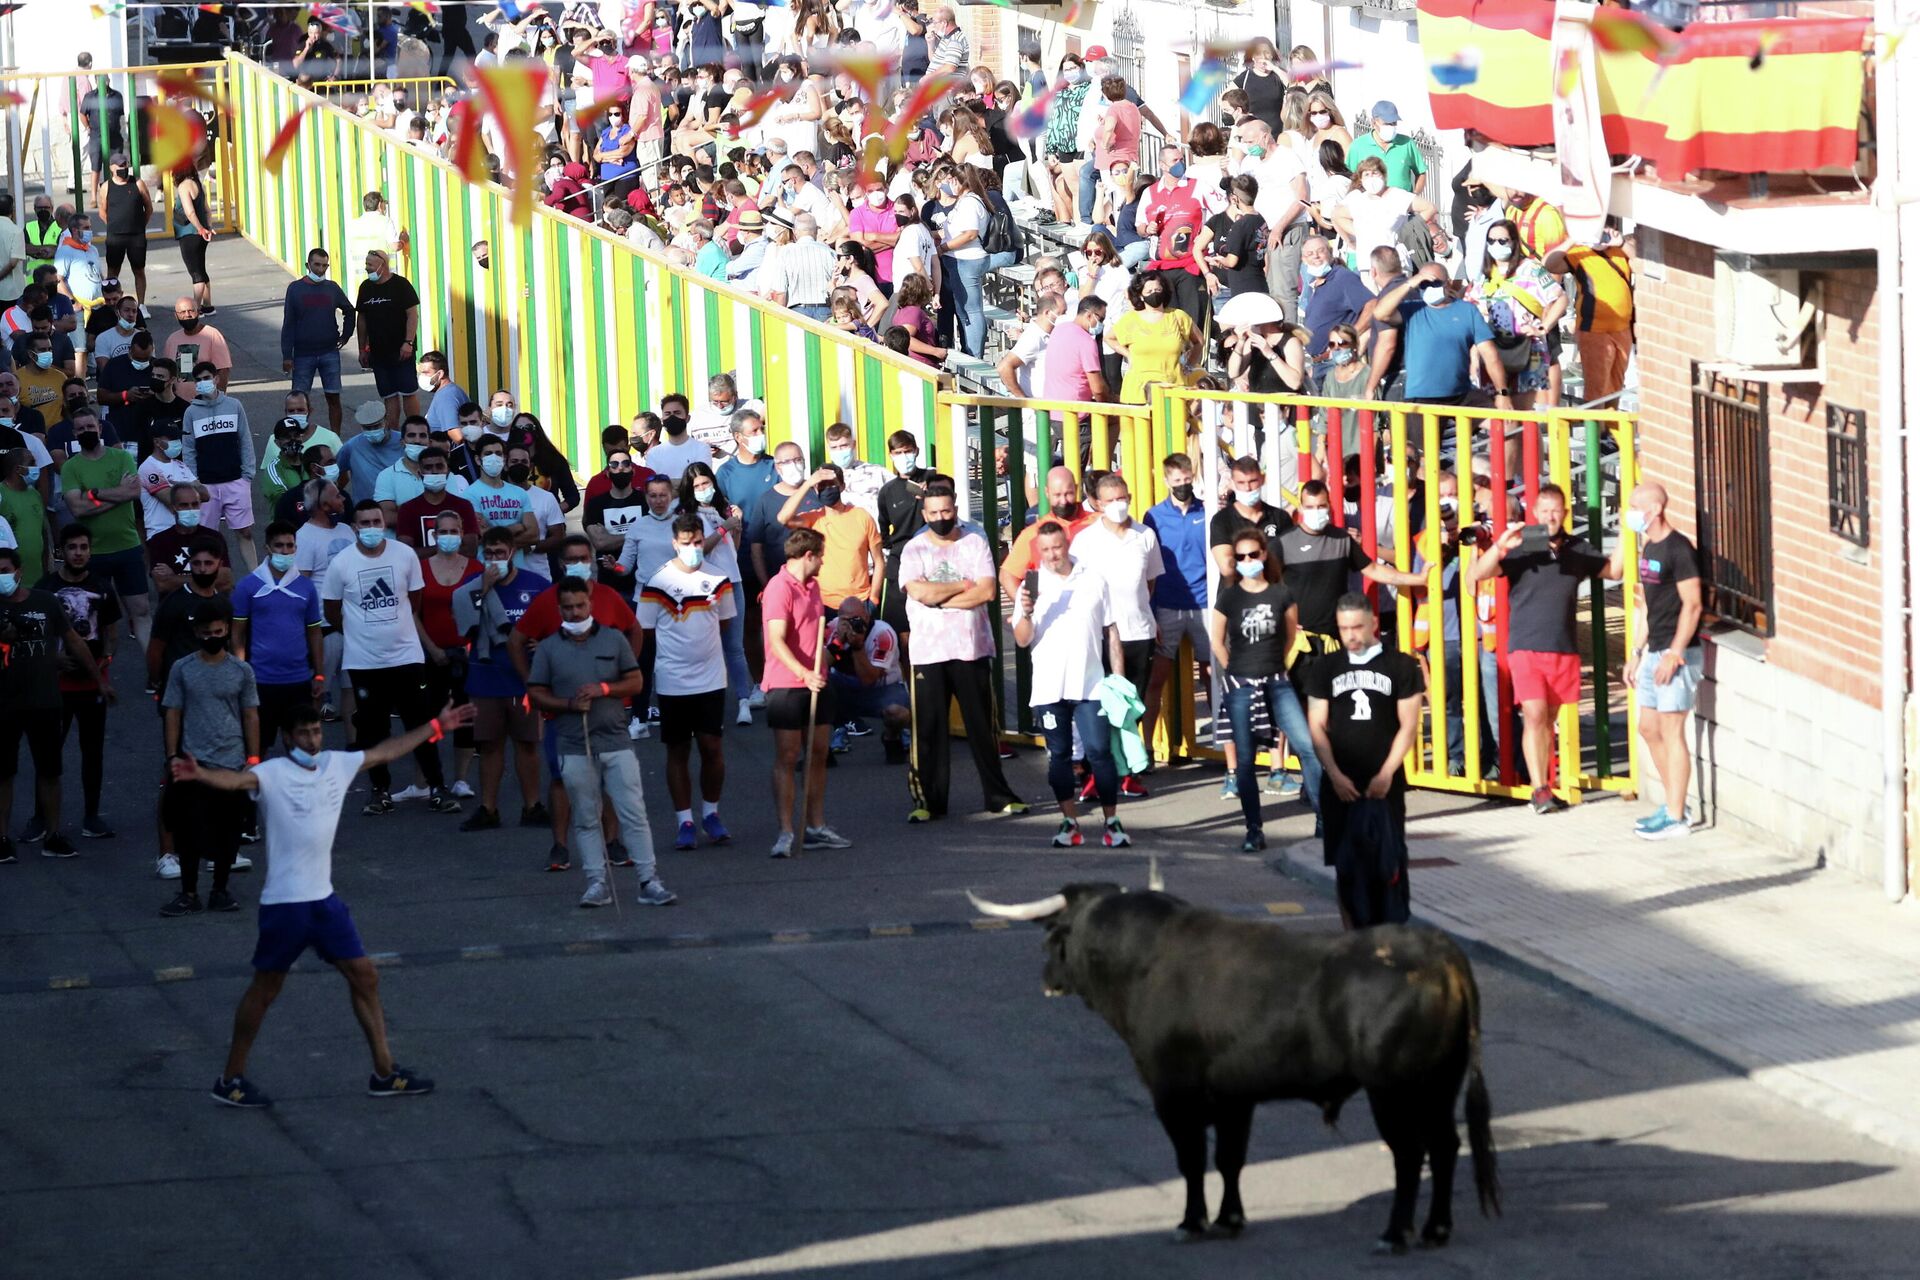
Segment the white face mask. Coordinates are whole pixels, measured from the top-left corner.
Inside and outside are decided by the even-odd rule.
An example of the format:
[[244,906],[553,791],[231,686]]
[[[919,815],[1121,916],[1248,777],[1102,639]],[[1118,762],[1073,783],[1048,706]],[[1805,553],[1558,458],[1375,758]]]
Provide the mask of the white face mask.
[[514,416],[515,411],[512,406],[493,406],[490,410],[490,418],[494,425],[504,428],[510,426]]
[[1358,665],[1366,664],[1380,655],[1383,651],[1383,645],[1377,641],[1365,650],[1357,652],[1348,650],[1348,658],[1351,664]]
[[702,547],[698,544],[686,544],[676,547],[676,555],[679,561],[689,570],[696,569],[700,566],[704,558]]
[[777,464],[777,469],[781,482],[790,485],[799,484],[804,477],[804,464],[799,462]]
[[1324,129],[1329,127],[1332,121],[1331,114],[1324,112],[1311,113],[1309,120],[1317,129]]
[[576,621],[570,620],[562,620],[561,627],[567,635],[577,636],[585,635],[593,626],[593,620],[590,618]]
[[902,451],[891,455],[891,460],[896,473],[903,476],[909,474],[916,466],[918,457],[917,453],[910,453]]
[[1381,122],[1376,125],[1377,134],[1381,140],[1389,142],[1393,141],[1398,133],[1397,123],[1387,122]]
[[1102,510],[1105,517],[1115,523],[1123,523],[1127,521],[1129,513],[1129,502],[1125,500],[1115,500],[1104,504]]
[[1383,191],[1386,184],[1383,177],[1374,173],[1367,173],[1361,177],[1361,187],[1364,192],[1370,195],[1377,195]]
[[766,443],[766,437],[764,433],[757,433],[747,437],[745,443],[749,451],[756,455],[760,454],[764,451]]
[[1235,488],[1234,492],[1236,501],[1241,505],[1251,508],[1260,505],[1262,492],[1261,488],[1243,489]]
[[1304,508],[1301,513],[1301,526],[1310,532],[1317,533],[1323,531],[1330,525],[1332,516],[1329,508]]

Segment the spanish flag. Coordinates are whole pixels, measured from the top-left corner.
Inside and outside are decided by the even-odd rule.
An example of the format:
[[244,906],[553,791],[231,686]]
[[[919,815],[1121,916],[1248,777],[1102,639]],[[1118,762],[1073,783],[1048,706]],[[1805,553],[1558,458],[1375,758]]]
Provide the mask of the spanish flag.
[[534,131],[535,117],[550,72],[543,62],[529,60],[498,64],[477,70],[481,96],[497,124],[505,154],[500,158],[513,179],[512,217],[515,225],[523,227],[531,220],[534,172],[537,153],[537,136]]
[[[1639,155],[1669,181],[1703,169],[1742,173],[1850,167],[1856,162],[1869,19],[1787,18],[1692,24],[1677,34],[1654,28],[1640,18],[1601,8],[1587,21],[1595,47],[1595,72],[1606,148],[1613,156]],[[1429,77],[1429,97],[1437,127],[1474,129],[1493,141],[1516,146],[1551,145],[1555,70],[1552,34],[1557,10],[1551,0],[1418,0],[1419,39],[1428,65],[1449,63],[1469,48],[1479,51],[1481,74],[1470,84],[1450,88]]]
[[477,99],[469,98],[456,103],[452,110],[449,123],[454,140],[450,161],[470,184],[483,185],[490,181],[490,174],[484,142],[481,136],[479,103]]
[[163,172],[173,172],[185,168],[195,160],[207,134],[205,123],[197,113],[165,102],[154,105],[150,110],[151,145],[150,162]]

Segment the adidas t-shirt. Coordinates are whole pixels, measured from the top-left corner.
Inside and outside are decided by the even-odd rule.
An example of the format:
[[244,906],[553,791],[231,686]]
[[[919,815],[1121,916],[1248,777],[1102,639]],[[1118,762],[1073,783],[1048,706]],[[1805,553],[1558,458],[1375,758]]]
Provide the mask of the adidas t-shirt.
[[727,687],[727,679],[719,623],[736,618],[738,608],[733,583],[727,575],[704,568],[688,572],[676,560],[660,568],[641,588],[636,614],[641,628],[655,632],[655,689],[662,696],[698,695]]
[[390,538],[379,552],[369,556],[356,544],[337,554],[326,568],[321,593],[323,601],[341,601],[344,642],[342,665],[345,670],[371,670],[423,663],[424,655],[414,623],[409,594],[424,589],[418,551]]

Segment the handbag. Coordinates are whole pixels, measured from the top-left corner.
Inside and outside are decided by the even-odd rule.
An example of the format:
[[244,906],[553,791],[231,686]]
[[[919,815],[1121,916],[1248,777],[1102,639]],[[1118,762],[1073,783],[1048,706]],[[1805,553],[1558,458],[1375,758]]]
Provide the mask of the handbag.
[[1524,335],[1499,333],[1497,330],[1494,334],[1494,341],[1502,368],[1511,375],[1525,372],[1532,363],[1534,352],[1532,339]]

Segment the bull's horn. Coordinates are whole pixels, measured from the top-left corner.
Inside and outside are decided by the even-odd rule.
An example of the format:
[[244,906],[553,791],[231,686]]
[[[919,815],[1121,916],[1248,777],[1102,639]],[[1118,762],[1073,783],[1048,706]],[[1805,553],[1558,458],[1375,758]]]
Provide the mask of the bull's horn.
[[1158,867],[1157,855],[1150,855],[1150,870],[1148,887],[1151,892],[1165,892],[1165,883]]
[[974,909],[984,916],[1013,920],[1030,921],[1042,919],[1066,910],[1067,902],[1064,894],[1056,894],[1032,902],[1017,904],[1002,904],[986,901],[968,891],[967,896]]

